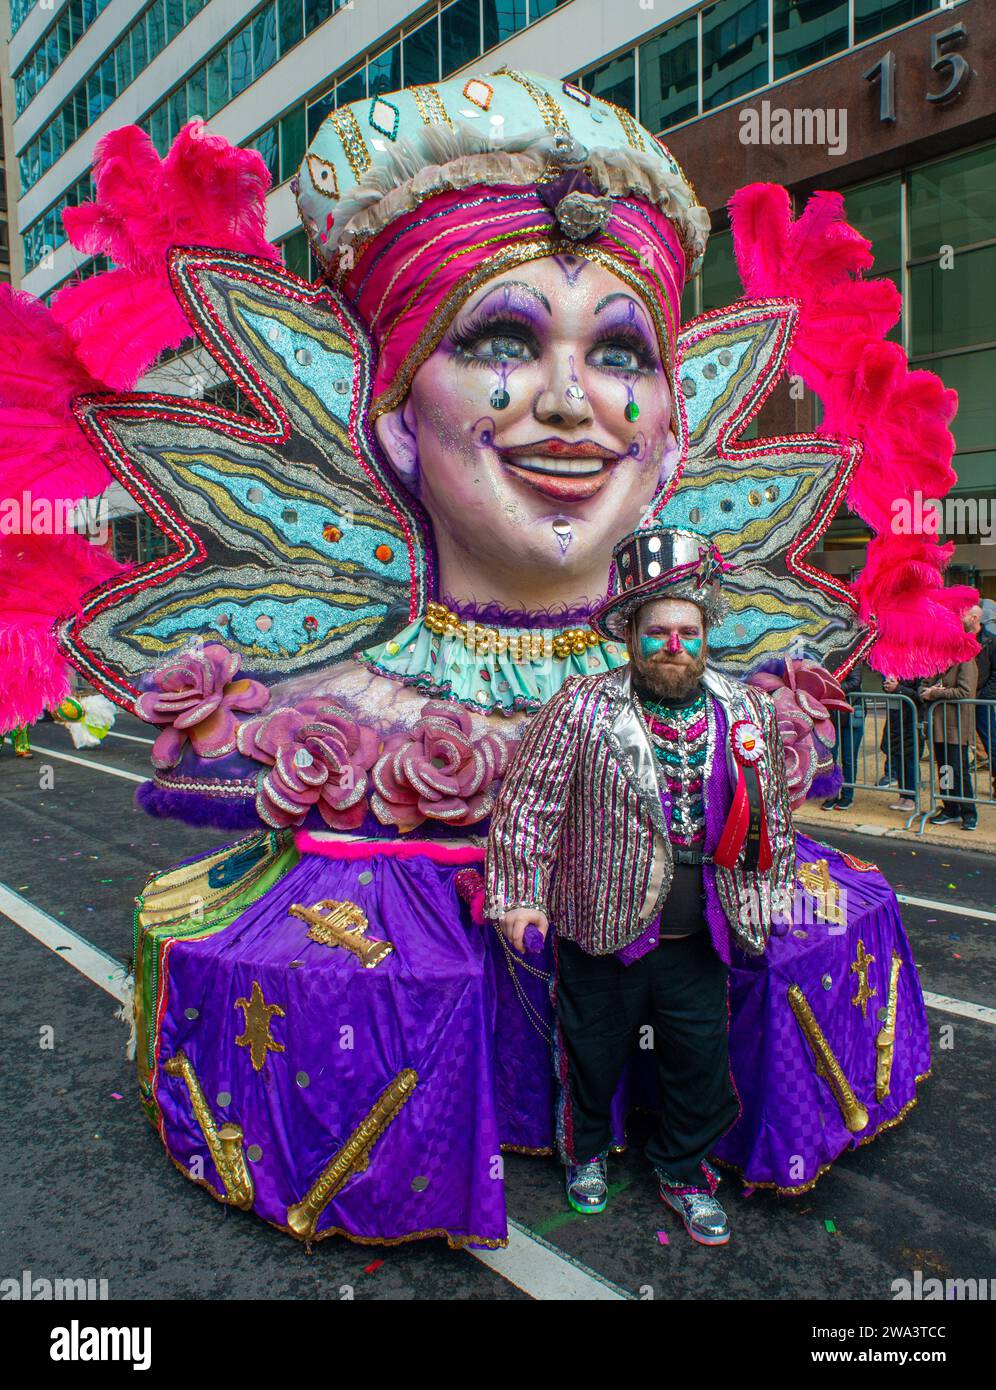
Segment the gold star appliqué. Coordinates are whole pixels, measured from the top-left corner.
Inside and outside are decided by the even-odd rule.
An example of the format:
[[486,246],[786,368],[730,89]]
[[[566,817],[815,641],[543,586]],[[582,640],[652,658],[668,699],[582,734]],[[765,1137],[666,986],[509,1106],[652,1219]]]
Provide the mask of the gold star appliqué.
[[236,1045],[249,1047],[253,1067],[258,1072],[263,1069],[268,1051],[281,1052],[285,1050],[284,1045],[277,1043],[270,1033],[270,1020],[273,1015],[284,1017],[286,1012],[278,1004],[266,1004],[259,982],[254,980],[250,999],[240,998],[235,1002],[235,1008],[244,1010],[244,1033],[235,1039]]
[[861,1007],[863,1018],[867,1018],[867,1006],[868,1000],[877,995],[877,988],[869,986],[868,976],[870,965],[876,960],[873,955],[866,953],[862,940],[859,939],[857,945],[857,957],[850,967],[851,973],[858,974],[858,991],[851,1001],[853,1005]]

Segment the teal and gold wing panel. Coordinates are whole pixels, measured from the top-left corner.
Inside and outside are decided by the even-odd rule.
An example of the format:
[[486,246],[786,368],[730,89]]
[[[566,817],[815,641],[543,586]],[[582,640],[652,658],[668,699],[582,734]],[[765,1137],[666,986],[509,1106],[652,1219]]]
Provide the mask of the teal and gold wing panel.
[[818,542],[842,502],[860,451],[855,442],[815,435],[744,439],[743,434],[784,370],[799,310],[793,301],[742,301],[689,322],[680,334],[677,377],[680,383],[679,418],[683,463],[651,508],[653,518],[709,534],[732,569],[723,578],[730,614],[710,635],[710,656],[719,670],[741,679],[769,658],[788,655],[815,660],[838,674],[846,673],[874,641],[874,632],[857,619],[857,604],[847,584],[807,563],[805,557]]
[[280,267],[231,253],[180,248],[170,257],[173,285],[197,335],[249,404],[243,415],[203,402],[159,395],[87,398],[76,403],[77,417],[110,466],[164,539],[161,553],[87,596],[80,616],[64,625],[60,636],[67,655],[111,697],[130,704],[139,674],[194,641],[215,639],[241,654],[243,668],[263,677],[307,673],[392,636],[422,610],[433,579],[427,520],[391,476],[365,423],[371,377],[371,348],[361,324],[332,290],[307,284]]

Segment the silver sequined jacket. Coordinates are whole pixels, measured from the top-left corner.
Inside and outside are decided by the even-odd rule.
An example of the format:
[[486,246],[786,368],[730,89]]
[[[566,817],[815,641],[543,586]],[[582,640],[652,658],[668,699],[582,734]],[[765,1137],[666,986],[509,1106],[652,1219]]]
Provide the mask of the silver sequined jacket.
[[[593,955],[613,953],[638,938],[660,910],[672,882],[673,862],[650,734],[631,682],[631,667],[627,664],[605,674],[571,677],[530,722],[505,776],[492,817],[486,861],[485,914],[493,920],[518,906],[543,910],[558,933]],[[735,719],[751,719],[762,729],[766,748],[758,770],[773,860],[767,873],[707,866],[703,875],[708,892],[713,885],[738,946],[754,953],[763,952],[770,934],[772,910],[787,911],[795,885],[795,842],[782,745],[770,696],[707,668],[702,683],[723,707],[729,729]],[[738,774],[727,737],[728,775],[715,766],[716,718],[714,701],[708,700],[709,740],[703,788],[705,800],[722,795],[722,824],[726,818]]]

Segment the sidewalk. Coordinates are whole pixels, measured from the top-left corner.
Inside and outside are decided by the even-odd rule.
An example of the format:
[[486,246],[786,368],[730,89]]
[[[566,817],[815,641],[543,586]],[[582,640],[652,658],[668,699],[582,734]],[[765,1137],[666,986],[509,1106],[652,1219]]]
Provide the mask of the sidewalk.
[[[899,799],[897,788],[892,787],[873,790],[856,789],[852,805],[844,811],[823,811],[820,799],[807,800],[794,814],[794,821],[798,827],[823,833],[833,827],[867,834],[908,840],[913,844],[929,844],[996,854],[996,807],[979,805],[979,828],[971,833],[963,831],[959,822],[938,827],[927,825],[922,836],[918,832],[921,817],[916,817],[908,830],[905,825],[909,814],[890,810],[889,805]],[[921,795],[921,806],[925,809],[930,801],[926,795]],[[988,775],[984,785],[988,792]]]

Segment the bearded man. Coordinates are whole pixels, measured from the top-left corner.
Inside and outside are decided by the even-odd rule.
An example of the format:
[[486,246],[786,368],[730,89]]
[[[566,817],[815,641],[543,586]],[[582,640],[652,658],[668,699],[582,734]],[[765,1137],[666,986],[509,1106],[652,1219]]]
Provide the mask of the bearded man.
[[618,588],[589,619],[600,636],[625,640],[630,662],[604,674],[572,677],[531,721],[503,784],[491,823],[486,868],[486,912],[521,953],[529,932],[554,930],[555,1069],[559,1088],[557,1131],[569,1202],[581,1213],[601,1212],[606,1205],[611,1103],[641,1029],[651,1028],[662,1107],[646,1153],[657,1174],[661,1196],[697,1242],[716,1246],[729,1241],[729,1222],[715,1195],[719,1177],[705,1157],[739,1115],[739,1104],[729,1071],[727,985],[731,947],[762,954],[775,919],[788,913],[795,879],[794,831],[774,707],[768,694],[722,675],[709,665],[708,633],[727,613],[721,594],[722,557],[709,539],[690,531],[652,525],[626,536],[613,551]]

